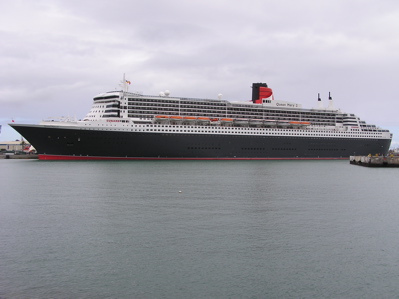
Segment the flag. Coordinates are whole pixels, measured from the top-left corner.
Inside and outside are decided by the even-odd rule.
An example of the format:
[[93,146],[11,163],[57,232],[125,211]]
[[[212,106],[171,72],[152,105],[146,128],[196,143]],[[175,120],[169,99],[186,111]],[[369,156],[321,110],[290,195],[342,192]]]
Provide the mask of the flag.
[[126,83],[130,85],[131,83],[131,81],[126,80]]

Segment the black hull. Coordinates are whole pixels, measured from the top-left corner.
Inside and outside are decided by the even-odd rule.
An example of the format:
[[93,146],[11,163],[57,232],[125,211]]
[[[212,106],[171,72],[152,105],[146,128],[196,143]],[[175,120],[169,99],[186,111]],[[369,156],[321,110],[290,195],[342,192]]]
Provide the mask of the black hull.
[[301,159],[305,158],[311,159],[324,158],[328,159],[347,158],[351,155],[387,154],[391,143],[390,139],[335,138],[319,137],[249,136],[237,135],[162,133],[129,132],[107,131],[25,125],[15,125],[10,125],[29,141],[36,149],[39,155],[49,155],[88,158],[92,157],[105,158],[135,158],[154,159],[158,158],[187,159],[240,159],[244,158],[253,159]]

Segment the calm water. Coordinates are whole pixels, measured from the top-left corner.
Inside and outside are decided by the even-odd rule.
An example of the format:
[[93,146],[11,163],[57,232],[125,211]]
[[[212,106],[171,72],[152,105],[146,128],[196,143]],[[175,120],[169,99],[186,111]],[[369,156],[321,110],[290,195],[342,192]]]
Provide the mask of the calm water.
[[304,298],[399,298],[399,169],[373,169],[350,165],[347,161],[143,161],[121,162],[60,162],[0,160],[0,298]]

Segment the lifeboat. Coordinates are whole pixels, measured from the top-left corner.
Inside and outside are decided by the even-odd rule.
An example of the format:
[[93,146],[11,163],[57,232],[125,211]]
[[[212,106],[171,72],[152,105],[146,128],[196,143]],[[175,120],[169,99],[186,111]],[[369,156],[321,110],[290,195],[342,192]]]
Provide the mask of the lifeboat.
[[162,123],[169,120],[169,116],[165,115],[156,115],[153,120],[154,122],[158,122]]
[[263,124],[266,126],[276,126],[277,122],[274,120],[265,120]]
[[188,123],[196,121],[196,117],[189,116],[185,116],[184,118],[183,116],[183,121]]
[[290,125],[290,122],[286,121],[279,121],[278,120],[277,125],[281,127],[286,127]]
[[247,119],[234,119],[234,124],[237,125],[248,125],[249,120]]
[[220,120],[223,122],[233,122],[233,119],[231,118],[221,118]]
[[291,121],[290,124],[294,126],[298,126],[303,127],[301,126],[306,126],[310,125],[310,122],[295,121]]
[[289,123],[293,124],[308,125],[310,125],[310,122],[296,121],[292,121]]
[[181,116],[170,116],[170,119],[175,120],[181,120],[184,118]]
[[253,126],[258,126],[263,124],[263,120],[259,119],[250,119],[249,124]]
[[205,123],[210,122],[210,118],[206,117],[197,117],[197,121],[203,123]]

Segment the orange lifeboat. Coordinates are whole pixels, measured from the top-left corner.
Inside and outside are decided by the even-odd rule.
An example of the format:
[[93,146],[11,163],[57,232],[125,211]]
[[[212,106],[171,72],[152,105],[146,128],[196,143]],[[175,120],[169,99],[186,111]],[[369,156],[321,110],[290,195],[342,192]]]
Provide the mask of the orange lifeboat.
[[295,125],[310,125],[310,122],[295,121],[291,121],[290,124]]
[[202,123],[208,124],[210,122],[210,118],[206,117],[197,117],[197,122]]

